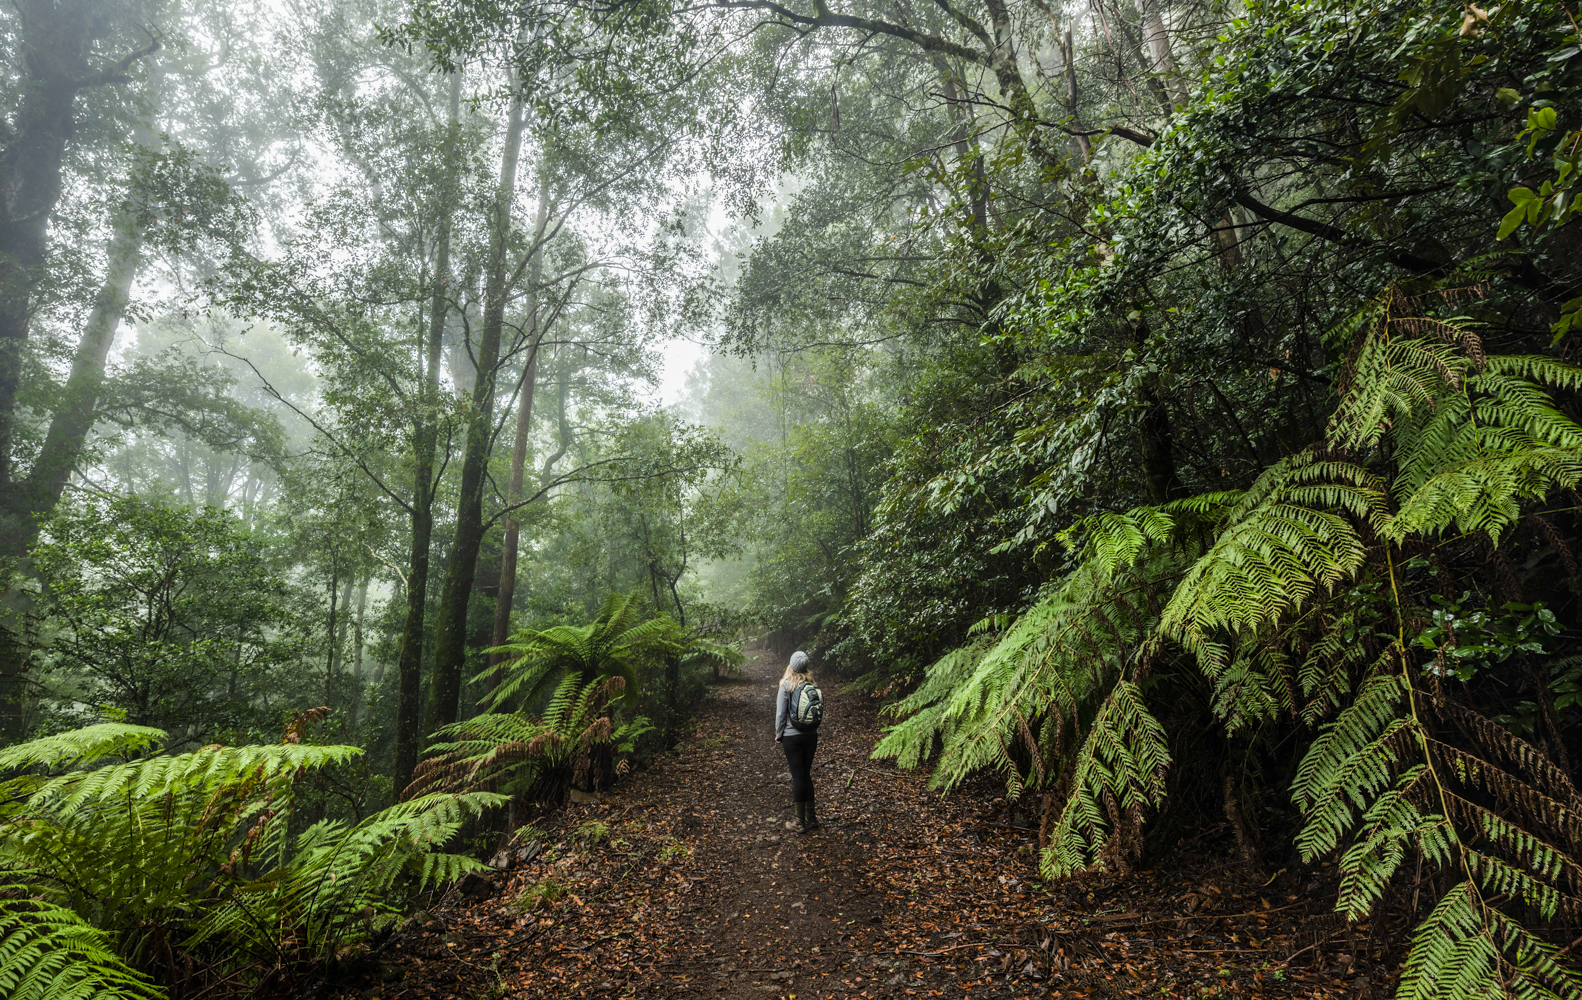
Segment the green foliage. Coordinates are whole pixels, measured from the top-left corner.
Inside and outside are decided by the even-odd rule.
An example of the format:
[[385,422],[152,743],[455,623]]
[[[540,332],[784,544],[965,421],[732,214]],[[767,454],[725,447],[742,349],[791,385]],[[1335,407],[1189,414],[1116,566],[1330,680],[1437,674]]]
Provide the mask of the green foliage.
[[209,747],[180,755],[156,754],[115,763],[113,758],[152,748],[165,734],[140,727],[105,724],[12,747],[5,752],[8,764],[33,768],[6,781],[0,815],[0,865],[31,893],[70,910],[104,934],[126,961],[169,982],[212,975],[254,984],[330,958],[370,933],[369,912],[385,912],[400,901],[399,890],[441,884],[479,866],[475,860],[438,851],[468,819],[503,800],[485,793],[431,795],[401,803],[356,822],[324,820],[297,828],[296,788],[305,773],[349,760],[362,752],[353,747],[287,743],[273,746]]
[[544,909],[552,905],[568,893],[564,884],[550,878],[541,879],[522,887],[515,897],[513,904],[520,911],[530,913]]
[[[1267,719],[1344,704],[1305,749],[1291,789],[1305,824],[1296,842],[1306,860],[1341,852],[1339,909],[1354,921],[1367,918],[1410,856],[1464,878],[1416,931],[1401,994],[1420,998],[1496,993],[1552,997],[1582,996],[1582,979],[1521,918],[1523,905],[1547,918],[1572,905],[1574,786],[1546,756],[1496,723],[1429,692],[1437,676],[1471,680],[1479,667],[1543,653],[1558,627],[1544,606],[1507,602],[1499,616],[1441,599],[1414,644],[1436,654],[1426,665],[1412,660],[1398,599],[1382,609],[1397,625],[1378,621],[1373,588],[1340,589],[1377,572],[1395,593],[1408,586],[1394,554],[1400,544],[1450,531],[1496,539],[1518,525],[1526,505],[1576,484],[1582,432],[1556,405],[1548,387],[1574,388],[1579,376],[1569,366],[1543,358],[1486,356],[1461,323],[1396,318],[1359,323],[1344,394],[1329,428],[1331,448],[1354,462],[1301,453],[1268,468],[1247,491],[1206,493],[1172,503],[1086,518],[1065,536],[1076,562],[1063,581],[996,638],[981,637],[935,663],[920,688],[894,707],[904,718],[877,750],[911,767],[939,752],[933,781],[948,788],[984,766],[1004,772],[1012,795],[1028,786],[1058,789],[1062,799],[1043,859],[1051,876],[1126,860],[1149,810],[1162,804],[1170,759],[1163,730],[1137,681],[1158,659],[1185,654],[1215,691],[1214,709],[1226,731]],[[1366,667],[1358,662],[1356,620],[1326,616],[1325,604],[1370,615],[1385,645]],[[1354,696],[1338,698],[1324,687],[1361,666]],[[1466,750],[1430,721],[1436,716],[1474,735]],[[1432,342],[1411,336],[1428,326],[1455,334]],[[1291,660],[1306,649],[1309,661],[1299,672]]]
[[75,911],[32,897],[33,887],[21,884],[0,885],[0,989],[10,1000],[138,1000],[165,995],[119,958],[108,935],[84,921]]
[[279,709],[267,709],[268,699],[288,696],[298,682],[294,671],[301,649],[287,609],[287,584],[267,568],[258,546],[229,514],[213,509],[190,511],[158,501],[121,497],[107,502],[91,499],[63,503],[46,523],[32,559],[45,587],[35,616],[46,674],[62,715],[70,719],[78,705],[103,706],[135,722],[179,731],[193,745],[258,736],[275,728]]

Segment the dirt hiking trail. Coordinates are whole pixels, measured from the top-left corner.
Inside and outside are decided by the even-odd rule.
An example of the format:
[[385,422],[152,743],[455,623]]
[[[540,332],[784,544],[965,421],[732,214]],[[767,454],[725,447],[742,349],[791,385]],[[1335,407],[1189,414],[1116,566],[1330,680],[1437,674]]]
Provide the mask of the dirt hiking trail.
[[1025,817],[988,790],[943,798],[926,788],[927,772],[904,772],[869,757],[880,735],[877,701],[824,680],[826,707],[813,774],[822,829],[804,835],[784,828],[792,814],[786,760],[771,732],[780,659],[760,653],[700,707],[697,730],[684,744],[592,802],[574,803],[540,823],[513,871],[466,880],[433,908],[408,920],[352,985],[328,988],[319,995],[366,998],[716,998],[1156,996],[1190,998],[1297,995],[1380,1000],[1344,963],[1287,970],[1280,964],[1309,905],[1289,903],[1276,879],[1241,887],[1232,876],[1145,872],[1041,884],[1035,832]]

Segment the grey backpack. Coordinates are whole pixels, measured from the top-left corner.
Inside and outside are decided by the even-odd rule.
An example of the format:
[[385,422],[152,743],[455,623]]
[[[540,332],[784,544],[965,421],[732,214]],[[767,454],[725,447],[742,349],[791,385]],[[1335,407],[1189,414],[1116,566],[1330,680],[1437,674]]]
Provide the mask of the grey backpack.
[[787,716],[791,726],[799,732],[807,733],[817,731],[822,719],[822,692],[816,685],[808,681],[798,682],[787,694],[788,707]]

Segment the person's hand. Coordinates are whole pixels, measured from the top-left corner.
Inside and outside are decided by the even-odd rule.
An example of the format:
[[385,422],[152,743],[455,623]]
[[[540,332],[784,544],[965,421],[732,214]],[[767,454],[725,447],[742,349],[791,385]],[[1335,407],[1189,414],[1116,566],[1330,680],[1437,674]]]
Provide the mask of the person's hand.
[[782,738],[778,736],[774,739],[776,743],[780,743],[782,742]]

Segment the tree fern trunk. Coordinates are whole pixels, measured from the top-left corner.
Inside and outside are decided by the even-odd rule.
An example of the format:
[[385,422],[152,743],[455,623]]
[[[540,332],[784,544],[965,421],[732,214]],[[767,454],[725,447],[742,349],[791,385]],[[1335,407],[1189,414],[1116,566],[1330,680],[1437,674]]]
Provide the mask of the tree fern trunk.
[[[1173,452],[1173,435],[1169,411],[1160,386],[1157,372],[1149,372],[1141,380],[1137,390],[1139,446],[1146,488],[1151,503],[1160,504],[1186,496],[1187,491],[1177,472]],[[1146,318],[1139,317],[1134,328],[1134,342],[1142,355],[1146,351],[1151,332]]]

